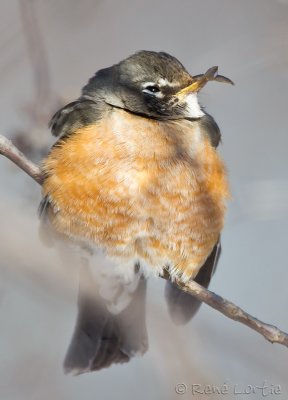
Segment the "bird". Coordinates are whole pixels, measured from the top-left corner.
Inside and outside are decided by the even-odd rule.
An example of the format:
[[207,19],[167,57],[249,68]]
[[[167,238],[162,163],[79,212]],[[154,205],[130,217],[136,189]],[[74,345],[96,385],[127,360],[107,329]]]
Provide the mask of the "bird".
[[219,127],[213,118],[199,103],[198,92],[210,81],[233,83],[230,79],[218,74],[218,67],[209,68],[205,73],[192,76],[176,58],[165,52],[141,50],[108,68],[100,69],[83,88],[79,98],[60,109],[51,119],[50,126],[53,135],[59,137],[40,166],[43,174],[42,199],[39,207],[40,221],[40,237],[49,247],[60,241],[70,255],[77,255],[81,262],[77,319],[74,332],[64,360],[64,371],[76,374],[99,370],[114,364],[127,362],[137,355],[142,355],[148,350],[148,337],[145,316],[146,281],[151,276],[166,276],[165,296],[169,313],[173,322],[178,325],[185,324],[194,316],[200,305],[197,299],[181,290],[179,285],[194,280],[207,288],[216,268],[221,250],[220,237],[223,228],[227,204],[230,194],[226,168],[216,149],[221,139]]

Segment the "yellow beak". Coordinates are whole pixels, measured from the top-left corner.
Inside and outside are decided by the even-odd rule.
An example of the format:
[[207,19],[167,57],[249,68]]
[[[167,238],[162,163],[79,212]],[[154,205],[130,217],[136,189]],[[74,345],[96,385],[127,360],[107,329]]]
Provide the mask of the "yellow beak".
[[198,75],[193,77],[193,81],[192,84],[182,89],[178,92],[175,94],[178,96],[186,95],[190,93],[193,93],[198,92],[210,81],[216,81],[225,83],[234,84],[230,79],[216,73],[218,72],[218,66],[215,66],[210,68],[205,72],[205,74]]

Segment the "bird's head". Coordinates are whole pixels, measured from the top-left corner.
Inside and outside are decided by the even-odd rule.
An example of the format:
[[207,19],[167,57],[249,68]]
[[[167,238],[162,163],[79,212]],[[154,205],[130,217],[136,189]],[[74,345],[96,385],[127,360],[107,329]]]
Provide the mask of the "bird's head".
[[99,70],[83,89],[82,95],[96,101],[102,100],[109,104],[129,111],[138,114],[160,119],[201,118],[204,114],[198,102],[197,94],[202,87],[210,80],[232,83],[229,79],[217,74],[218,68],[214,67],[210,68],[205,74],[198,75],[193,77],[188,73],[184,67],[175,57],[163,52],[141,51],[106,69]]

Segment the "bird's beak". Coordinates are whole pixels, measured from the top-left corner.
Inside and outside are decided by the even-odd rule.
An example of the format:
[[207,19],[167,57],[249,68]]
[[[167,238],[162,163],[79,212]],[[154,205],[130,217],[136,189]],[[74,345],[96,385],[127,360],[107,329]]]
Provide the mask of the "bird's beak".
[[210,68],[203,74],[197,75],[192,78],[193,80],[192,84],[182,89],[178,92],[175,94],[178,96],[187,95],[191,93],[199,92],[209,81],[216,81],[220,82],[227,83],[234,85],[234,84],[230,79],[218,74],[218,68],[219,67],[215,66]]

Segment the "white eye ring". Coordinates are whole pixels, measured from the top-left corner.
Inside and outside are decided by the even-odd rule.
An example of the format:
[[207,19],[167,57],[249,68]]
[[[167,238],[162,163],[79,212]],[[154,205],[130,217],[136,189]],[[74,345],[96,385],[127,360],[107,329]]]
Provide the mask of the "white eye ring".
[[160,92],[160,90],[158,86],[154,85],[150,85],[144,88],[146,89],[142,90],[149,93],[153,93],[154,94]]
[[143,87],[142,91],[147,94],[152,95],[156,97],[162,98],[163,96],[163,92],[162,94],[161,90],[158,85],[153,82],[148,82],[144,84]]

